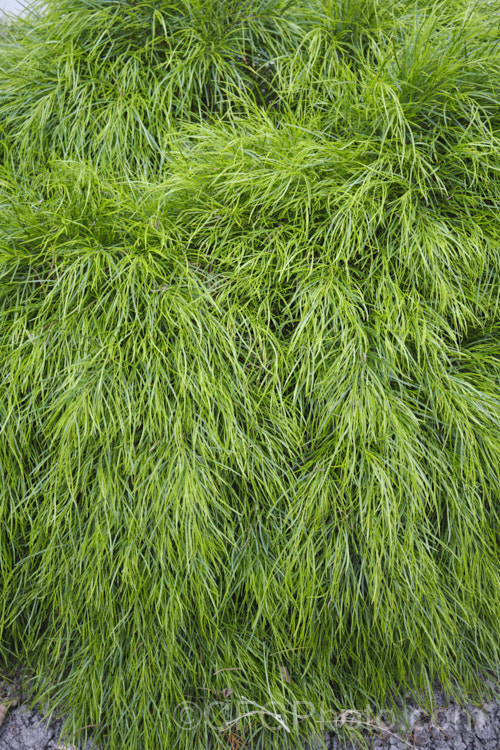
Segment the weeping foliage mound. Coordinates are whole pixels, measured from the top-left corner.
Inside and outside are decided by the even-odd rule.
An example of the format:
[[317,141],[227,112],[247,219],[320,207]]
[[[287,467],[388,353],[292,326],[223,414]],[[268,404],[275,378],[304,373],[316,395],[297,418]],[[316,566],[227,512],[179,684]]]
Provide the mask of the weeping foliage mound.
[[0,47],[0,484],[0,652],[5,668],[21,661],[29,666],[35,695],[68,712],[68,733],[76,744],[92,733],[103,749],[278,747],[332,725],[337,710],[377,706],[399,690],[430,690],[435,679],[454,692],[479,689],[481,674],[499,675],[500,313],[500,4],[371,0],[251,0],[50,0],[47,8],[11,25]]

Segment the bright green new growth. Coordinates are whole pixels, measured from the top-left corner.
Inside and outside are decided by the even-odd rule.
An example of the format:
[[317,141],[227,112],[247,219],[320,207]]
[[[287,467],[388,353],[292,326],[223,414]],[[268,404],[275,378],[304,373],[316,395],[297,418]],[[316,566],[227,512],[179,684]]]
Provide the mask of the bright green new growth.
[[[336,0],[300,2],[50,0],[48,11],[13,25],[0,47],[0,364],[2,391],[0,402],[0,571],[0,652],[7,663],[28,662],[39,695],[70,711],[69,730],[75,744],[91,732],[105,749],[237,747],[238,737],[266,749],[318,730],[319,713],[378,704],[403,687],[428,691],[436,678],[451,690],[478,690],[485,669],[499,677],[500,312],[500,5],[491,3]],[[180,703],[210,704],[209,719],[183,731]],[[309,713],[299,702],[310,701],[317,713],[298,723],[293,715]]]

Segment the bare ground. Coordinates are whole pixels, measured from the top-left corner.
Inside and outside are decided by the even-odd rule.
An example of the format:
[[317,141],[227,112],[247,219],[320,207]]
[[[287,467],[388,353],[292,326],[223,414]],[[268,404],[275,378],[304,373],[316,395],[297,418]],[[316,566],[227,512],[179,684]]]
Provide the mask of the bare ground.
[[[441,690],[437,689],[434,694],[435,707],[432,713],[413,701],[409,701],[404,712],[404,720],[391,718],[386,714],[370,722],[370,728],[365,735],[369,747],[378,750],[500,750],[500,700],[490,700],[479,706],[469,703],[461,706],[451,700],[447,701]],[[8,705],[11,700],[15,700],[14,687],[10,684],[0,681],[0,719],[3,714],[1,706],[7,707],[0,731],[0,750],[74,750],[74,746],[61,737],[62,719],[52,719],[49,723],[38,708],[29,708],[22,696],[18,705]],[[325,737],[329,750],[358,750],[357,745],[342,742],[333,734]],[[354,712],[345,712],[347,721],[355,721],[357,715],[362,726],[363,718]],[[315,750],[320,746],[313,741],[309,746],[304,746],[303,750]],[[85,750],[99,750],[90,741]]]

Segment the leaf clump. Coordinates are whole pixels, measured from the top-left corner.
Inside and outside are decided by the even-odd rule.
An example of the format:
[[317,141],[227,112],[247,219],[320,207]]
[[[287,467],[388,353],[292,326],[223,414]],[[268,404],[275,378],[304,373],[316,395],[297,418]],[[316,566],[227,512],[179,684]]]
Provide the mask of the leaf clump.
[[[218,0],[54,0],[7,27],[0,51],[0,484],[1,656],[8,663],[21,659],[33,669],[32,689],[68,712],[69,735],[76,743],[92,732],[102,748],[214,747],[253,741],[258,748],[311,735],[326,705],[331,727],[337,712],[384,704],[397,690],[428,690],[437,679],[450,691],[480,691],[484,671],[498,681],[500,425],[500,60],[498,3],[332,0],[235,2]],[[298,722],[302,701],[315,709]]]

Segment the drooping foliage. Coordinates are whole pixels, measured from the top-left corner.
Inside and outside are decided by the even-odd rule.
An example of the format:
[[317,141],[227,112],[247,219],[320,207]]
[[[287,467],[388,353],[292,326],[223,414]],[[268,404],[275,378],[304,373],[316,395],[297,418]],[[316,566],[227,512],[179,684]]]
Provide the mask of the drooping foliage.
[[397,690],[428,690],[436,679],[452,691],[480,689],[485,671],[498,680],[500,595],[500,6],[496,3],[330,0],[312,2],[192,0],[54,0],[10,26],[0,48],[0,572],[0,653],[6,665],[29,664],[35,694],[66,710],[73,744],[92,733],[103,749],[277,747],[334,725],[337,710],[378,706]]

